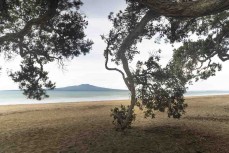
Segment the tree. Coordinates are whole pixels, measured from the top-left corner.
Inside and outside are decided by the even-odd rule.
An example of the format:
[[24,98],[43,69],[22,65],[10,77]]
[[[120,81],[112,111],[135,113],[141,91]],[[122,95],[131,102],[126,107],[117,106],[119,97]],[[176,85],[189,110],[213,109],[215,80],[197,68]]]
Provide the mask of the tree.
[[0,31],[0,42],[1,48],[0,53],[5,54],[7,59],[15,55],[21,55],[22,61],[20,66],[21,70],[17,72],[12,72],[10,75],[14,81],[19,83],[19,88],[23,90],[25,95],[29,98],[37,99],[39,100],[48,96],[43,88],[53,89],[56,85],[50,81],[48,77],[48,73],[44,69],[44,65],[55,60],[62,64],[63,59],[68,58],[73,58],[78,56],[81,54],[87,54],[91,48],[92,41],[85,39],[84,29],[87,25],[87,22],[84,16],[78,12],[79,8],[83,3],[79,0],[70,1],[60,0],[31,0],[27,1],[19,0],[1,0]]
[[[118,128],[123,130],[129,127],[135,118],[133,108],[136,105],[143,109],[147,118],[149,116],[154,117],[154,111],[167,111],[169,117],[179,118],[183,114],[186,107],[183,94],[186,92],[186,85],[200,79],[206,79],[211,76],[215,75],[216,71],[221,70],[221,65],[212,59],[217,55],[221,61],[225,61],[229,59],[228,50],[228,14],[229,4],[228,0],[126,0],[128,6],[124,11],[120,11],[116,16],[111,13],[109,18],[113,24],[113,28],[107,36],[101,36],[107,44],[104,54],[106,59],[105,66],[108,70],[118,71],[122,76],[125,83],[131,93],[131,104],[127,107],[123,106],[112,110],[112,114],[114,121]],[[19,54],[22,58],[21,71],[12,73],[11,76],[15,82],[19,82],[19,86],[29,98],[41,99],[47,96],[43,88],[48,88],[52,89],[56,86],[49,80],[46,72],[42,69],[44,64],[57,60],[61,62],[63,58],[72,58],[82,53],[87,54],[91,48],[92,42],[85,39],[85,35],[83,31],[87,23],[82,15],[78,11],[80,5],[82,4],[80,0],[71,1],[57,0],[33,0],[25,2],[21,0],[0,0],[0,9],[1,13],[0,18],[0,35],[1,53],[5,52],[10,59],[13,53]],[[136,54],[140,52],[137,47],[137,43],[141,43],[142,39],[153,39],[159,43],[162,41],[173,44],[177,42],[184,43],[181,47],[174,49],[173,59],[163,68],[160,64],[160,50],[150,56],[147,61],[138,61],[135,70],[130,70],[130,64],[133,60]],[[122,66],[122,69],[116,68],[111,68],[107,65],[111,56],[111,61]],[[191,35],[194,35],[200,39],[192,39]]]
[[[109,70],[117,71],[121,74],[126,85],[131,93],[131,104],[126,108],[124,107],[112,109],[112,115],[114,118],[114,122],[118,129],[123,130],[131,126],[131,122],[136,118],[133,110],[135,105],[144,111],[146,117],[155,117],[155,111],[159,111],[163,112],[167,110],[169,117],[180,118],[187,106],[184,102],[184,94],[187,88],[187,84],[189,84],[200,79],[206,79],[211,76],[215,75],[216,71],[221,70],[221,65],[212,59],[217,55],[220,60],[224,61],[229,59],[228,50],[228,30],[229,25],[228,18],[228,13],[229,2],[224,0],[220,1],[212,0],[207,1],[203,0],[184,1],[164,0],[159,1],[153,0],[127,0],[128,7],[124,10],[115,15],[111,12],[109,18],[113,24],[113,28],[107,36],[101,36],[107,44],[104,54],[106,59],[105,67]],[[137,43],[141,43],[143,39],[154,39],[157,43],[163,41],[172,44],[178,42],[183,44],[182,46],[173,50],[173,57],[169,63],[163,68],[160,64],[160,50],[156,53],[150,56],[148,60],[144,62],[138,60],[135,71],[130,69],[130,64],[133,60],[136,54],[140,53],[137,47]],[[111,55],[111,61],[123,67],[121,69],[108,67],[109,57]],[[194,34],[199,39],[191,39]]]

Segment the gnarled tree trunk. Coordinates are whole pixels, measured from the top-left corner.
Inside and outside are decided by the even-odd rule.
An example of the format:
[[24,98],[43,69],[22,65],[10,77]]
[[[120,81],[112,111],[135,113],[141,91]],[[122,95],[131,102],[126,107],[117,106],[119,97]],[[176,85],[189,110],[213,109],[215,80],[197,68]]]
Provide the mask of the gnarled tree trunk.
[[150,9],[161,15],[169,17],[192,17],[192,18],[204,16],[213,14],[221,12],[225,10],[229,9],[229,1],[227,0],[133,0],[145,5]]

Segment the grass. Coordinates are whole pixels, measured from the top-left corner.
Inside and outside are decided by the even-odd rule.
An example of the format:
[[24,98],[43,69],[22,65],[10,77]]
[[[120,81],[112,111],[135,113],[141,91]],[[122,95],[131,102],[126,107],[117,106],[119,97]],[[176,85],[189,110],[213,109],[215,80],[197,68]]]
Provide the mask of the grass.
[[110,109],[121,104],[128,104],[128,101],[92,102],[94,103],[73,103],[53,104],[31,105],[0,106],[0,153],[38,153],[42,152],[47,153],[57,152],[64,153],[82,153],[86,152],[93,153],[140,153],[216,153],[225,153],[229,152],[229,96],[211,96],[207,97],[195,97],[187,98],[186,102],[188,103],[187,113],[179,120],[167,118],[166,113],[157,113],[156,119],[144,119],[142,112],[136,108],[137,116],[137,120],[133,123],[133,128],[123,133],[115,131],[111,122],[110,113]]

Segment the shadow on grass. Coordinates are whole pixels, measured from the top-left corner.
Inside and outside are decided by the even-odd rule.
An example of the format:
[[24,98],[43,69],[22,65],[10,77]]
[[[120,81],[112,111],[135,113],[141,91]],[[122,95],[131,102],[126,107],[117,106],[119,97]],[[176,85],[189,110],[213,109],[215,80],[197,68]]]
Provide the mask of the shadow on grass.
[[186,119],[191,120],[204,121],[210,121],[225,122],[229,122],[229,116],[225,116],[227,115],[223,116],[188,116],[183,118]]
[[[138,127],[133,127],[135,128],[129,130],[124,133],[118,132],[112,129],[99,133],[95,136],[82,139],[82,145],[84,145],[84,148],[88,148],[83,152],[96,153],[213,153],[216,151],[214,147],[215,142],[213,137],[207,135],[201,134],[193,130],[187,129],[187,127],[173,126],[160,126],[156,127],[148,127],[143,129]],[[78,149],[83,147],[82,146],[72,146],[72,147],[63,152],[82,152]]]

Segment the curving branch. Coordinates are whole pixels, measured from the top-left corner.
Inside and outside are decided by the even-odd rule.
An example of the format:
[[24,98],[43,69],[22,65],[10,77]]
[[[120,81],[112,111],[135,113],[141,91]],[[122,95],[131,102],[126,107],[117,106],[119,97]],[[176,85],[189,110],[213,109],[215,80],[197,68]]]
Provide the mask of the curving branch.
[[0,44],[1,44],[6,41],[17,42],[18,40],[18,38],[22,38],[23,37],[31,31],[32,27],[32,26],[37,25],[41,25],[53,18],[56,14],[56,8],[57,10],[59,0],[50,0],[49,3],[47,12],[43,15],[37,18],[33,19],[32,19],[26,23],[26,24],[22,30],[16,33],[8,33],[1,37],[0,38]]
[[118,53],[117,57],[120,59],[130,47],[139,36],[140,36],[148,22],[154,18],[159,16],[158,14],[151,10],[149,10],[141,20],[136,26],[128,35],[123,41],[122,44],[119,49],[117,55]]
[[134,83],[132,74],[129,68],[128,60],[127,59],[125,55],[125,54],[130,47],[139,36],[140,36],[148,22],[154,18],[158,16],[158,15],[154,13],[154,12],[150,10],[146,14],[137,25],[131,32],[123,41],[117,53],[118,55],[117,57],[122,60],[123,68],[124,70],[127,75],[129,81],[132,86],[134,86]]
[[129,84],[124,73],[124,72],[117,68],[111,68],[108,66],[109,56],[108,50],[107,48],[104,52],[105,60],[105,67],[106,69],[111,71],[115,71],[119,72],[122,76],[125,83],[129,90],[130,90]]
[[169,17],[198,17],[215,14],[229,9],[229,1],[227,0],[132,0],[143,4],[145,5],[150,9],[161,15]]

